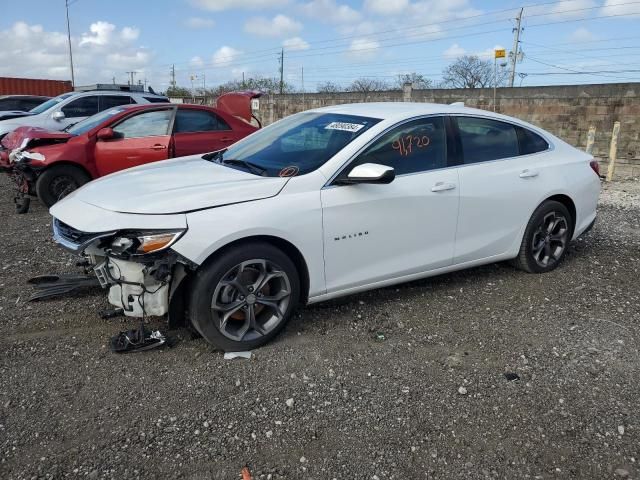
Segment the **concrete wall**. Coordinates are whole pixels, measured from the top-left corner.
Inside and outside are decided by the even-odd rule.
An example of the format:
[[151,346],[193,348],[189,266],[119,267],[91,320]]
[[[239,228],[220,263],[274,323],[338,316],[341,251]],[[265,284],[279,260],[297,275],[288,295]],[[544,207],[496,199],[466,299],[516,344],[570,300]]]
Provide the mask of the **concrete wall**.
[[[497,89],[496,112],[519,118],[544,128],[578,148],[584,149],[587,142],[587,134],[590,126],[597,127],[593,155],[601,161],[602,172],[606,172],[610,140],[614,122],[621,122],[615,178],[640,177],[640,83],[622,83],[614,84],[508,88]],[[291,114],[312,108],[345,103],[383,101],[406,101],[440,103],[446,104],[461,101],[471,107],[493,110],[493,89],[448,89],[414,90],[406,87],[404,91],[373,92],[366,94],[352,92],[329,94],[308,94],[268,95],[261,98],[258,116],[265,125]]]

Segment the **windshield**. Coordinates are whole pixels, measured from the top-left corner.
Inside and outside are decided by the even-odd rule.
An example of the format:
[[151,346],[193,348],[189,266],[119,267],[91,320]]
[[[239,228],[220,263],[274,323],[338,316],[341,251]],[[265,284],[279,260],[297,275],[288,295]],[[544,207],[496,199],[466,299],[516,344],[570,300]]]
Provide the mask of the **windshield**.
[[312,112],[303,112],[286,118],[253,134],[242,141],[232,146],[221,155],[216,155],[215,160],[235,168],[243,168],[256,173],[257,169],[265,176],[290,176],[303,175],[317,169],[362,133],[380,121],[380,119],[332,113]]
[[30,110],[31,113],[38,114],[43,112],[56,105],[65,99],[71,96],[73,93],[67,93],[54,98],[49,100],[34,108]]
[[79,135],[85,133],[115,115],[125,110],[125,107],[121,106],[122,107],[115,107],[96,114],[81,121],[69,127],[66,131],[74,135]]

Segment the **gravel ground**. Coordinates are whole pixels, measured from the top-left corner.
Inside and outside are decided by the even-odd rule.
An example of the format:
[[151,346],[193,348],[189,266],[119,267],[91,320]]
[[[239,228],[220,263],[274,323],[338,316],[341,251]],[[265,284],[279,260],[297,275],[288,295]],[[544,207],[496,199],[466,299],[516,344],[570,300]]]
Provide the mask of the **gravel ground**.
[[[242,466],[248,465],[255,479],[578,478],[640,478],[639,350],[640,326],[640,182],[608,184],[603,193],[595,230],[575,242],[562,266],[548,275],[527,275],[501,263],[363,294],[301,310],[277,341],[255,352],[250,360],[226,360],[201,339],[191,339],[185,330],[168,332],[179,342],[173,348],[126,355],[111,354],[107,345],[110,336],[135,324],[125,319],[100,320],[98,312],[108,307],[103,291],[36,303],[24,303],[30,292],[24,281],[35,274],[73,272],[75,260],[52,244],[48,212],[36,202],[28,215],[15,216],[8,181],[0,179],[1,256],[0,291],[0,478],[156,478],[239,479]],[[505,373],[519,376],[509,381]]]

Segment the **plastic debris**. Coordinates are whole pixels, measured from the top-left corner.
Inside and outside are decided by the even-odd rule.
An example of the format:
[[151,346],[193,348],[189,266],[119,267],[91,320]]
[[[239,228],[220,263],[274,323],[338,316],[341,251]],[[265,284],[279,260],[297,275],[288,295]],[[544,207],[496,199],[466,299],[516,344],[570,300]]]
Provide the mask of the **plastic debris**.
[[159,331],[152,331],[145,329],[144,325],[142,321],[138,329],[121,332],[111,338],[110,342],[111,350],[116,353],[126,353],[149,350],[164,345],[167,341],[164,335]]
[[237,358],[251,359],[251,351],[241,351],[239,352],[225,352],[224,355],[224,359],[227,360],[231,360]]

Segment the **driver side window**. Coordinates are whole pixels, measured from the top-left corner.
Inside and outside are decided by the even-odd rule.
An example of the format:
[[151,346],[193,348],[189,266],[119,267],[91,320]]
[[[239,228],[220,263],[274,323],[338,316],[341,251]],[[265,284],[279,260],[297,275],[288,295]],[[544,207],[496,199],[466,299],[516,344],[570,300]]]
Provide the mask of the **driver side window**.
[[135,115],[126,119],[116,126],[113,130],[121,138],[134,138],[154,136],[163,136],[168,134],[169,127],[172,119],[173,113],[173,109],[147,112]]
[[362,152],[354,162],[350,165],[349,170],[358,165],[366,163],[382,164],[394,168],[396,175],[408,174],[421,172],[447,167],[446,144],[446,135],[443,117],[429,117],[408,122],[392,129],[384,134]]

